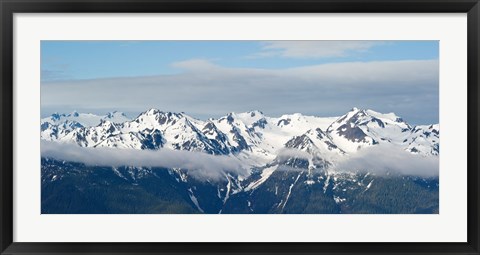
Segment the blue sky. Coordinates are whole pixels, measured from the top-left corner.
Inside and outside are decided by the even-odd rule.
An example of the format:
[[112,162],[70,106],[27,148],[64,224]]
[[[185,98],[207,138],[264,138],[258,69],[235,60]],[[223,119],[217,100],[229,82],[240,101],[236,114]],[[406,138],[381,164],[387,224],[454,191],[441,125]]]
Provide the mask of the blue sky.
[[300,112],[305,114],[323,116],[338,116],[353,107],[368,108],[382,112],[395,112],[411,123],[438,123],[438,41],[41,41],[41,65],[42,115],[46,116],[54,112],[82,111],[102,114],[116,109],[134,115],[153,107],[165,110],[183,112],[199,118],[217,117],[232,111],[238,112],[256,109],[261,110],[267,115],[276,116],[286,113]]

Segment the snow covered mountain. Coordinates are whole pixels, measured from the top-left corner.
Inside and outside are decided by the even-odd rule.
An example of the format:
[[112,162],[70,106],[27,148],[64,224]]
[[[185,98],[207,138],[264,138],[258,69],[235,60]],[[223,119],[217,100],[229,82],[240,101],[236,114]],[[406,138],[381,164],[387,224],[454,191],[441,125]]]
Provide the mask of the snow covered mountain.
[[[201,180],[189,173],[188,169],[168,168],[168,178],[163,175],[164,168],[137,167],[110,168],[113,176],[105,173],[105,182],[110,183],[116,178],[132,185],[143,185],[147,189],[151,184],[141,182],[147,180],[155,182],[171,179],[166,185],[172,189],[167,191],[161,188],[162,192],[178,194],[183,205],[194,211],[209,213],[298,213],[301,207],[302,212],[354,212],[367,210],[357,203],[368,190],[378,192],[389,185],[410,191],[421,192],[424,187],[430,195],[438,191],[438,180],[416,176],[398,177],[394,182],[369,171],[339,171],[338,166],[348,165],[349,160],[377,148],[391,148],[416,157],[438,160],[439,152],[439,125],[412,126],[393,113],[384,114],[369,110],[353,108],[342,116],[334,117],[305,116],[299,113],[270,117],[259,111],[240,113],[230,113],[218,119],[199,120],[184,113],[163,112],[157,109],[148,110],[129,120],[123,113],[115,112],[102,116],[75,113],[67,114],[55,114],[41,121],[41,139],[58,144],[69,144],[89,148],[114,148],[121,149],[186,151],[211,155],[219,155],[237,160],[249,171],[246,175],[225,172],[219,181]],[[90,167],[45,158],[42,162],[42,177],[46,185],[55,185],[64,176],[100,172]],[[325,201],[325,206],[320,209],[312,205],[292,205],[292,198],[310,194],[313,203],[318,200]],[[435,198],[428,209],[413,203],[414,193],[405,203],[415,204],[415,209],[405,206],[405,211],[435,211]],[[86,171],[79,172],[78,166]],[[379,161],[372,157],[369,161]]]
[[45,140],[58,140],[77,128],[88,127],[99,125],[104,121],[107,121],[115,123],[122,123],[129,120],[127,116],[124,113],[115,111],[114,112],[110,112],[103,116],[101,116],[89,113],[79,113],[75,111],[68,114],[63,114],[55,113],[48,117],[41,119],[41,138]]
[[41,119],[41,123],[49,123],[55,125],[68,121],[72,122],[76,122],[84,126],[94,126],[99,124],[103,120],[107,120],[116,123],[122,123],[130,119],[124,113],[116,111],[107,113],[106,115],[102,116],[97,115],[89,113],[79,113],[75,111],[71,113],[63,114],[55,113],[48,117]]
[[439,155],[439,137],[440,133],[438,124],[431,125],[425,126],[423,125],[417,126],[411,130],[409,136],[403,140],[403,143],[408,144],[407,150],[412,153],[426,155]]
[[[383,114],[370,110],[362,110],[354,108],[343,116],[323,118],[298,114],[284,115],[278,118],[269,117],[258,111],[239,113],[230,113],[221,118],[202,121],[182,113],[163,112],[154,108],[142,113],[133,120],[128,120],[124,114],[116,112],[102,116],[75,113],[67,114],[54,114],[48,118],[42,119],[41,128],[41,138],[46,140],[77,144],[83,147],[102,147],[148,149],[158,149],[163,147],[176,150],[199,151],[215,155],[246,154],[267,162],[275,158],[278,151],[285,147],[303,149],[299,143],[312,143],[308,152],[313,153],[346,155],[354,153],[364,148],[384,143],[390,143],[412,153],[427,155],[439,155],[439,124],[412,127],[401,118],[392,113]],[[146,146],[152,142],[154,146]]]

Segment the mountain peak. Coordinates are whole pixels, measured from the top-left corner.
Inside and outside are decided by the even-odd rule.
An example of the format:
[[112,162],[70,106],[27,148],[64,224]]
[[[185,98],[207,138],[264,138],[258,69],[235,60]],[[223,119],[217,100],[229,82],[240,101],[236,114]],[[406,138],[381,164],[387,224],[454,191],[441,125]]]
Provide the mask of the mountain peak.
[[370,115],[369,112],[370,111],[372,110],[361,108],[353,107],[348,113],[347,111],[347,115],[349,114],[353,114],[353,115],[357,114],[364,115]]
[[367,115],[377,118],[386,120],[390,120],[394,122],[404,122],[402,118],[398,116],[394,113],[393,112],[387,113],[383,113],[377,112],[369,109],[365,111]]
[[106,115],[107,118],[122,117],[127,117],[125,113],[117,111],[112,111],[114,112],[108,112]]
[[350,122],[356,124],[366,123],[370,121],[378,122],[381,126],[383,125],[379,122],[392,123],[396,123],[404,125],[408,128],[408,125],[403,119],[392,112],[388,113],[382,113],[378,112],[368,109],[362,109],[355,107],[348,112],[342,116],[337,119],[336,123],[345,122]]
[[75,109],[74,111],[67,115],[67,116],[78,117],[79,115],[79,114]]
[[258,110],[251,110],[253,111],[249,111],[246,113],[250,115],[250,117],[254,117],[258,115],[262,116],[264,115],[262,111]]
[[59,120],[60,119],[62,115],[57,112],[56,112],[52,114],[51,117],[52,120]]
[[180,118],[184,115],[181,113],[171,112],[167,112],[154,108],[152,108],[140,114],[139,116],[161,116],[169,118],[170,117],[174,116],[178,118]]
[[108,127],[113,125],[115,124],[110,121],[106,119],[100,119],[100,122],[98,126],[107,127],[108,125]]
[[160,113],[164,113],[158,109],[154,108],[150,108],[150,109],[144,112],[143,114],[152,115],[153,115]]

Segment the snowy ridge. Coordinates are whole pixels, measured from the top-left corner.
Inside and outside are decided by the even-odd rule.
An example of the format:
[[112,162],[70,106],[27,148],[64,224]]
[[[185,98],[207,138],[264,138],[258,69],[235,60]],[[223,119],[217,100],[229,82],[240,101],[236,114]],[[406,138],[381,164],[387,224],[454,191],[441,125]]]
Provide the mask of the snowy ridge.
[[221,118],[204,121],[196,119],[183,113],[174,113],[151,109],[142,113],[133,120],[128,120],[123,113],[113,112],[103,116],[73,112],[69,114],[55,114],[41,120],[41,139],[46,140],[77,144],[84,147],[101,147],[147,149],[158,149],[163,147],[175,150],[199,151],[215,155],[237,155],[241,158],[251,158],[258,162],[267,163],[276,157],[279,150],[285,148],[295,148],[313,154],[320,154],[329,158],[333,155],[341,155],[354,153],[360,149],[382,143],[390,143],[401,147],[414,154],[429,155],[439,155],[439,124],[412,127],[401,118],[393,113],[384,114],[373,111],[354,108],[342,116],[326,118],[302,115],[297,113],[274,118],[266,116],[261,111],[253,111],[242,113],[230,113]]
[[55,113],[48,117],[41,119],[41,139],[51,141],[60,140],[64,137],[68,135],[71,131],[85,127],[90,127],[99,125],[103,122],[106,121],[114,123],[122,123],[128,121],[129,119],[124,113],[116,111],[107,113],[106,115],[102,116],[97,115],[89,113],[79,113],[75,111],[74,112],[66,114]]
[[62,124],[66,122],[76,122],[85,127],[94,126],[98,125],[102,120],[107,120],[111,122],[118,123],[122,123],[129,120],[129,119],[124,113],[116,111],[107,113],[106,115],[102,116],[97,115],[89,113],[79,113],[75,111],[74,112],[66,114],[55,113],[48,117],[41,119],[41,123],[48,123],[54,125]]
[[[93,122],[94,118],[88,114],[55,114],[48,118],[42,119],[41,128],[41,139],[50,141],[75,144],[82,147],[99,147],[125,149],[152,150],[165,149],[200,152],[216,155],[227,155],[239,159],[246,169],[261,169],[260,178],[244,185],[245,190],[254,190],[264,182],[282,166],[301,169],[308,169],[309,174],[316,169],[334,172],[335,165],[364,149],[383,144],[392,145],[410,153],[427,157],[439,157],[439,124],[412,127],[402,119],[393,113],[384,114],[373,111],[354,108],[342,116],[324,118],[304,115],[296,113],[275,118],[265,116],[261,111],[253,111],[242,113],[230,113],[221,118],[204,121],[196,119],[183,113],[164,112],[156,109],[147,110],[134,119],[118,123],[107,119],[124,119],[124,115],[118,112],[101,117],[97,116],[99,123],[93,126],[87,126],[88,120]],[[308,182],[315,183],[314,179]]]

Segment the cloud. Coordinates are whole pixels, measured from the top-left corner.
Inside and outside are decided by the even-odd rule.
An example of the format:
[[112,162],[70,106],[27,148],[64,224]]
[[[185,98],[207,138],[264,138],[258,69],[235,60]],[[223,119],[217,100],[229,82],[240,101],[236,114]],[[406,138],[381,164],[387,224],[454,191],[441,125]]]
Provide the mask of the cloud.
[[435,156],[426,157],[409,153],[393,145],[385,144],[365,148],[352,155],[340,162],[335,167],[335,171],[347,171],[351,172],[362,171],[378,174],[393,174],[408,175],[424,177],[435,177],[439,175],[439,158]]
[[71,78],[72,77],[65,72],[66,71],[60,70],[41,70],[41,80],[44,81],[63,80]]
[[124,166],[147,167],[179,168],[187,170],[191,176],[200,179],[218,180],[224,177],[226,173],[233,173],[241,175],[248,175],[248,169],[243,168],[241,162],[236,158],[225,156],[215,156],[200,152],[178,151],[167,149],[161,149],[156,151],[146,150],[124,149],[100,148],[89,148],[81,147],[77,145],[45,141],[41,141],[41,156],[45,157],[81,163],[94,166],[111,166],[115,167]]
[[260,57],[271,57],[275,56],[289,58],[321,58],[344,57],[360,52],[364,52],[372,47],[383,43],[384,42],[370,41],[271,41],[269,42],[263,42],[262,50],[250,57],[256,58]]
[[42,111],[59,112],[78,110],[103,114],[107,111],[115,110],[138,113],[152,107],[166,111],[185,112],[198,118],[220,117],[229,112],[240,112],[258,109],[271,116],[279,116],[286,113],[300,112],[304,114],[322,116],[339,116],[353,107],[367,108],[382,112],[395,112],[406,120],[418,124],[430,124],[438,121],[439,69],[437,60],[417,60],[337,63],[278,69],[238,68],[226,68],[204,60],[195,59],[174,64],[183,70],[180,74],[170,75],[67,81],[42,83],[41,90]]
[[172,63],[172,66],[178,68],[193,71],[198,71],[207,70],[219,67],[215,65],[209,61],[204,59],[191,59],[189,60],[181,61]]
[[279,161],[283,161],[288,159],[291,158],[296,158],[308,160],[312,160],[313,156],[307,152],[296,149],[285,148],[281,148],[277,153],[277,158]]

